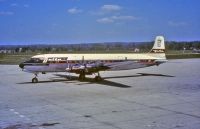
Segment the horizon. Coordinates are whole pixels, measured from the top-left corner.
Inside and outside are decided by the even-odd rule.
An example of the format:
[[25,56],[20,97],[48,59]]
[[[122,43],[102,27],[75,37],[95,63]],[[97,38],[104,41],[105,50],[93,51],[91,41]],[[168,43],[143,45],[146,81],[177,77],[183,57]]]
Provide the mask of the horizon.
[[161,0],[158,1],[154,0],[104,0],[100,1],[86,0],[58,0],[60,1],[46,0],[41,1],[39,0],[30,1],[24,0],[0,0],[0,45],[24,45],[45,44],[49,45],[76,44],[114,42],[149,42],[153,41],[157,35],[164,35],[166,41],[188,42],[193,41],[200,41],[200,22],[200,12],[199,8],[200,2],[199,0],[175,0],[171,1]]

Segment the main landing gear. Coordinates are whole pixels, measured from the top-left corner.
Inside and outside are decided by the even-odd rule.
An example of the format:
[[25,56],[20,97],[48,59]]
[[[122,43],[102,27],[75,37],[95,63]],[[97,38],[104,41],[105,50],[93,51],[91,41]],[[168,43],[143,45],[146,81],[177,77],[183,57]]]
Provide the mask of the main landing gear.
[[32,78],[32,83],[38,83],[37,75],[36,73],[34,78]]
[[102,81],[103,79],[101,77],[99,71],[97,76],[95,76],[94,80],[97,81]]
[[[81,72],[79,76],[79,80],[83,81],[84,79],[85,81],[85,75],[86,75],[84,70],[82,71]],[[94,79],[96,81],[102,81],[103,79],[101,77],[99,72],[97,73],[99,74],[95,76]]]
[[85,80],[85,71],[83,69],[80,73],[79,78],[79,80]]

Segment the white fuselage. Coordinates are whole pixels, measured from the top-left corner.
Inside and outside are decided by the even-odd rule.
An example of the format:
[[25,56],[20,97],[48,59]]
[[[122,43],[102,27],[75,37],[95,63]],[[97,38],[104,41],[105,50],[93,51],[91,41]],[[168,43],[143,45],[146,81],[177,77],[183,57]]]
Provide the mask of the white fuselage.
[[101,69],[104,70],[124,70],[141,68],[150,66],[154,65],[158,65],[158,60],[162,61],[166,58],[164,53],[157,54],[159,53],[135,54],[131,53],[129,54],[46,54],[33,56],[32,59],[39,59],[42,61],[38,62],[33,62],[27,63],[25,62],[24,70],[28,72],[62,72],[69,71],[67,72],[84,68],[89,68],[87,69],[94,68],[104,66],[108,69]]

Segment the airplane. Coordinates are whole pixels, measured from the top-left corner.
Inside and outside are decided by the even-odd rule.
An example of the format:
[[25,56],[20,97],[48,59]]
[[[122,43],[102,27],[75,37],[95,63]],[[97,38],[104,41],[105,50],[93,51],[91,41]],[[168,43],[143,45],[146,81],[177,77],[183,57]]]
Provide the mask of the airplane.
[[126,70],[142,68],[157,65],[157,66],[163,63],[167,62],[166,56],[165,53],[165,46],[164,37],[162,36],[156,36],[154,44],[152,49],[147,53],[119,53],[111,54],[107,53],[99,54],[46,54],[37,55],[32,57],[28,60],[19,64],[19,67],[25,72],[33,73],[36,77],[32,78],[32,83],[38,83],[38,81],[37,77],[39,73],[45,74],[49,72],[67,72],[72,73],[79,74],[79,80],[84,80],[86,75],[95,75],[95,81],[101,81],[102,79],[99,73],[101,71],[109,71]]

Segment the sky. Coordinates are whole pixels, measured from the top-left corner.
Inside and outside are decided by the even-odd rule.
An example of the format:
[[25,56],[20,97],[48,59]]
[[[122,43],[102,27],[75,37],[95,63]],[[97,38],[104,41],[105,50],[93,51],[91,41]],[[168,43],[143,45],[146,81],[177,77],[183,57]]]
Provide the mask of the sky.
[[192,41],[200,40],[200,0],[0,0],[0,45],[33,44],[51,44],[86,43],[111,42],[132,42],[153,41],[156,35],[163,35],[167,41]]

